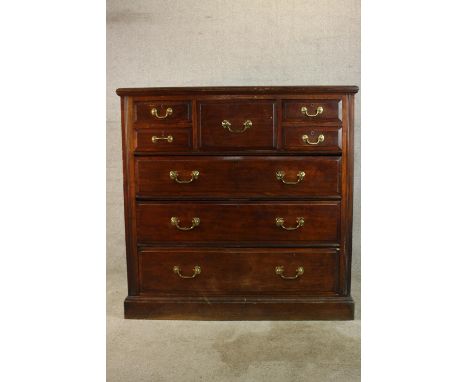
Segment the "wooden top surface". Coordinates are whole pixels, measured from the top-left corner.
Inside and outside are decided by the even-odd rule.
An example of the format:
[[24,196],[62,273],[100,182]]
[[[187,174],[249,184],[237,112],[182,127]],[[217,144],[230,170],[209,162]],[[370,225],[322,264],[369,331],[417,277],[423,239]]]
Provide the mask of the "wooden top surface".
[[158,87],[136,88],[120,88],[115,91],[120,96],[140,96],[163,95],[209,95],[232,94],[244,95],[253,94],[299,94],[322,93],[357,93],[359,89],[357,86],[225,86],[218,86],[214,87]]

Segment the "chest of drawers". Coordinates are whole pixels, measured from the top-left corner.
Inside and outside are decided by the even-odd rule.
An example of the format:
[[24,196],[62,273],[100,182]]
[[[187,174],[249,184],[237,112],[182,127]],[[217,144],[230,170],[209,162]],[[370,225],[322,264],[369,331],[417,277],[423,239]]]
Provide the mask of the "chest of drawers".
[[227,87],[118,89],[117,93],[121,98],[125,216],[128,292],[124,305],[126,318],[245,320],[272,320],[353,319],[354,304],[350,294],[353,170],[353,117],[355,86],[315,86],[311,87]]

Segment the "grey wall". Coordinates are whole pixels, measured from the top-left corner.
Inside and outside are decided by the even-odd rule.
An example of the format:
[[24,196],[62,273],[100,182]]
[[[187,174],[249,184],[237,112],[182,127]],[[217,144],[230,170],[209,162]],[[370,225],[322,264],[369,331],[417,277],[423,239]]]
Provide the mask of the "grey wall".
[[[121,148],[119,98],[114,92],[117,87],[239,85],[360,85],[360,2],[356,0],[188,0],[159,0],[149,1],[107,0],[107,146],[108,270],[125,283],[125,269]],[[360,97],[358,93],[356,109],[355,209],[354,250],[353,266],[355,273],[354,296],[359,283],[360,255]]]

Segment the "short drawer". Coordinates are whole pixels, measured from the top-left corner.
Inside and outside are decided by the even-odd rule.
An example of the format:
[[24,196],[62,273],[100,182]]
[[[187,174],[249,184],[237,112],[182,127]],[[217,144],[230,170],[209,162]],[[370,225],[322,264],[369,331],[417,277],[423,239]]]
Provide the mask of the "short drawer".
[[135,151],[140,152],[167,152],[188,151],[192,149],[192,130],[190,129],[143,129],[136,129],[134,139]]
[[199,105],[200,148],[208,150],[228,149],[235,150],[255,149],[260,150],[270,150],[275,148],[275,105],[274,101],[268,101],[248,100],[250,101],[226,102],[201,102]]
[[315,127],[311,126],[297,127],[293,127],[283,127],[283,143],[284,149],[294,151],[342,151],[342,129],[340,128]]
[[160,101],[142,102],[136,101],[134,104],[134,122],[136,126],[141,127],[177,125],[186,125],[190,127],[191,123],[191,101]]
[[180,201],[171,203],[142,202],[137,203],[137,239],[140,244],[165,243],[243,243],[299,245],[300,244],[339,243],[340,211],[340,201],[320,202],[246,202],[242,203],[214,202],[186,202]]
[[139,252],[140,293],[158,293],[175,294],[183,292],[193,295],[202,294],[246,294],[269,293],[279,295],[295,294],[310,295],[318,294],[335,295],[338,289],[339,251],[333,248],[313,249],[241,249],[212,249],[208,248],[194,249],[179,248],[181,249],[144,249]]
[[149,157],[136,158],[135,163],[136,185],[136,196],[144,198],[178,198],[182,197],[217,198],[244,197],[257,198],[280,197],[284,198],[299,197],[336,197],[340,195],[341,181],[341,157],[317,157],[307,156],[287,157],[273,156],[269,157],[249,156],[237,156],[185,157],[175,156],[173,157]]
[[342,118],[341,103],[341,99],[324,99],[322,100],[318,99],[312,100],[287,100],[283,101],[283,111],[282,113],[284,122],[341,122]]

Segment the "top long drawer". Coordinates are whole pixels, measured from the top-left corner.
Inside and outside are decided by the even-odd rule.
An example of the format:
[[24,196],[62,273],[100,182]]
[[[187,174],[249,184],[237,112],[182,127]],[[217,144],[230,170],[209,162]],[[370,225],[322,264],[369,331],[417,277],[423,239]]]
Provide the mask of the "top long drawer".
[[136,158],[135,166],[136,182],[136,196],[143,198],[178,198],[182,197],[223,198],[245,197],[254,198],[329,197],[339,197],[341,187],[341,157],[320,157],[300,156],[290,157],[272,156],[268,157],[254,156],[221,156],[199,157],[175,157],[142,157]]

